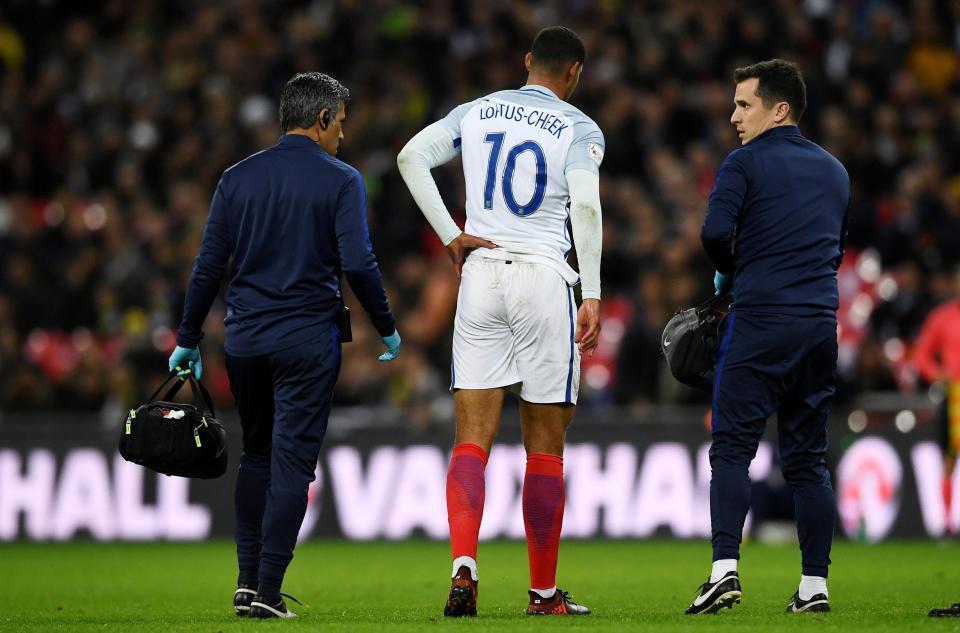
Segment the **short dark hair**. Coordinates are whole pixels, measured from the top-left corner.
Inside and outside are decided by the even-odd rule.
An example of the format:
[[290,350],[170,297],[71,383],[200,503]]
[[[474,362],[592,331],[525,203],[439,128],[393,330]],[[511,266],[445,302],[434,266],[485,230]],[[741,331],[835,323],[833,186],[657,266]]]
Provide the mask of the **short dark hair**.
[[790,105],[790,116],[794,122],[799,122],[806,108],[806,87],[800,69],[795,63],[780,59],[772,59],[736,69],[734,73],[735,80],[737,84],[752,78],[758,78],[757,94],[766,108],[771,108],[776,102],[785,101]]
[[561,26],[552,26],[542,29],[536,36],[531,47],[531,51],[533,58],[533,64],[551,72],[558,72],[565,69],[570,63],[576,62],[582,64],[585,59],[585,47],[579,36],[571,29]]
[[281,92],[279,111],[280,128],[285,132],[295,128],[309,128],[315,123],[320,112],[325,109],[329,110],[332,116],[336,116],[341,104],[349,101],[349,90],[338,81],[328,75],[318,72],[298,73],[288,81]]

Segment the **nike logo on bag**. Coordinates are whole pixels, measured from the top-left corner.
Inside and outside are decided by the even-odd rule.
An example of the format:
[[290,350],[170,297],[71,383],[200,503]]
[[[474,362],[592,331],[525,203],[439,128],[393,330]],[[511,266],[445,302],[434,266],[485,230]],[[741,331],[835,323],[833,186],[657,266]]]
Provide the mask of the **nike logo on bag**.
[[663,344],[664,347],[669,347],[672,343],[672,341],[666,340],[665,340]]

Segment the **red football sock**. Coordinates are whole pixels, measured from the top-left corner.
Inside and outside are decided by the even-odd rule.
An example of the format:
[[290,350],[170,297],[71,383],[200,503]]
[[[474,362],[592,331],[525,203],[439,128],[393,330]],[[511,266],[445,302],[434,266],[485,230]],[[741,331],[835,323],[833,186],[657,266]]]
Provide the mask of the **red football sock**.
[[485,485],[484,472],[487,460],[487,454],[480,446],[472,443],[462,443],[454,448],[448,471],[446,487],[446,499],[452,556],[454,560],[462,556],[467,556],[477,560],[478,536],[482,517],[485,494]]
[[527,463],[523,489],[523,513],[527,539],[531,581],[531,589],[549,589],[556,586],[556,573],[559,543],[563,517],[565,494],[563,474],[563,458],[555,455],[532,453],[527,455]]

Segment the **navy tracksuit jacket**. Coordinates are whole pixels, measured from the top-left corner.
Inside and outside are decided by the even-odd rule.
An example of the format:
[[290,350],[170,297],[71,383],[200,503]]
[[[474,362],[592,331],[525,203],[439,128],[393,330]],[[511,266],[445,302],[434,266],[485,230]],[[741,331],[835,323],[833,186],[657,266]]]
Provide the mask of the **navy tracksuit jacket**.
[[201,247],[188,288],[177,344],[186,347],[196,347],[202,337],[201,326],[218,292],[229,257],[233,257],[230,285],[226,295],[226,352],[232,356],[251,357],[313,340],[335,320],[339,306],[341,270],[382,337],[392,335],[395,323],[387,303],[377,262],[373,254],[366,225],[365,192],[362,177],[354,168],[326,153],[307,136],[291,134],[281,137],[277,145],[253,155],[225,171],[214,194]]
[[826,576],[833,528],[834,502],[825,460],[827,446],[826,421],[836,382],[835,376],[837,353],[836,316],[839,300],[836,272],[843,257],[850,181],[842,164],[822,148],[803,137],[795,125],[771,128],[728,155],[717,174],[700,238],[717,271],[733,274],[733,308],[722,327],[714,384],[711,502],[714,559],[738,558],[741,533],[749,502],[748,465],[754,456],[767,419],[777,412],[780,451],[784,478],[793,487],[805,575]]
[[274,146],[251,156],[225,171],[214,193],[200,251],[187,290],[183,318],[177,337],[178,346],[196,347],[202,337],[201,326],[217,294],[227,263],[232,259],[225,325],[226,367],[243,426],[243,451],[236,486],[236,535],[240,584],[256,588],[265,599],[278,600],[282,578],[290,561],[307,504],[307,487],[312,480],[329,415],[332,394],[340,366],[340,345],[337,318],[340,307],[340,276],[342,272],[381,336],[391,336],[395,328],[367,231],[364,184],[357,170],[325,152],[307,136],[288,133]]

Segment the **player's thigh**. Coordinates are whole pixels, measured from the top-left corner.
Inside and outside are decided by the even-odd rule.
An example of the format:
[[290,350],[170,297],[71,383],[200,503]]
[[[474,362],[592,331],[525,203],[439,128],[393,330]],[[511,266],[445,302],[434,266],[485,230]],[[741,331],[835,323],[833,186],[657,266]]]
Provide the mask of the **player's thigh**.
[[503,296],[503,288],[495,266],[504,266],[502,262],[473,256],[464,264],[457,305],[454,327],[451,372],[451,389],[487,389],[506,386],[519,382],[514,356],[513,337],[507,318]]
[[543,453],[562,456],[566,429],[571,424],[575,409],[575,405],[555,403],[531,403],[521,399],[520,412],[523,440],[525,448],[527,453]]
[[456,430],[455,445],[466,443],[478,444],[488,455],[499,429],[502,409],[506,388],[492,388],[490,389],[457,389],[454,393],[454,397],[456,416]]
[[514,265],[507,291],[506,297],[517,367],[522,383],[520,397],[527,402],[548,404],[553,403],[576,404],[580,375],[580,352],[574,340],[576,309],[572,291],[556,271],[545,265],[521,263]]

